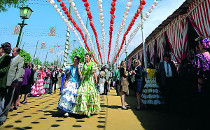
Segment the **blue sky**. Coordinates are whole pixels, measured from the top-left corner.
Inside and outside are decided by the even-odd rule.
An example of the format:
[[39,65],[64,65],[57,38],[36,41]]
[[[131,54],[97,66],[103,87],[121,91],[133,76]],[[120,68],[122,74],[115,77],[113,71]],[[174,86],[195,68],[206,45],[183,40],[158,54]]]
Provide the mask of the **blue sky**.
[[[28,25],[23,28],[24,35],[20,47],[22,48],[24,43],[24,49],[31,54],[33,59],[36,47],[37,40],[39,42],[38,47],[36,55],[41,61],[45,61],[45,56],[52,46],[59,44],[61,46],[55,49],[55,53],[49,53],[47,60],[51,62],[55,59],[63,57],[62,53],[63,53],[66,37],[66,33],[67,27],[66,25],[53,7],[47,0],[29,0],[26,5],[27,5],[34,11],[29,19],[25,21]],[[145,23],[145,36],[147,37],[157,26],[177,9],[185,0],[163,0],[159,2],[155,9],[154,9]],[[16,25],[22,21],[18,14],[20,13],[19,9],[13,8],[9,8],[7,12],[0,13],[0,43],[10,42],[14,48],[17,42],[18,35],[13,35],[13,30]],[[112,55],[117,35],[118,30],[120,26],[126,5],[128,0],[116,0],[116,6],[113,35],[111,55]],[[110,19],[110,6],[111,0],[103,0],[103,9],[105,28],[106,39],[105,40],[105,46],[106,52],[108,52],[109,33]],[[93,16],[93,21],[97,31],[100,45],[102,44],[102,37],[100,29],[99,16],[98,9],[97,0],[89,0],[90,6],[90,10]],[[84,23],[86,23],[87,17],[85,9],[82,0],[74,0],[78,11]],[[125,27],[127,28],[133,16],[137,9],[139,4],[139,0],[133,0],[129,13],[127,18]],[[128,54],[136,47],[142,42],[141,37],[141,32],[139,31],[130,44],[128,48]],[[70,53],[72,49],[80,46],[78,41],[74,42],[72,40],[77,40],[73,32],[71,31],[69,40],[71,44],[71,50],[67,52]],[[146,4],[143,9],[144,15],[151,6],[155,0],[146,0]],[[56,27],[56,36],[48,36],[49,27]],[[88,23],[88,30],[92,38],[93,35],[93,42],[97,54],[96,44],[93,32],[91,28]],[[46,42],[46,49],[40,49],[41,42]],[[132,28],[130,32],[135,28],[140,19],[138,18]],[[80,26],[78,21],[73,12],[72,14],[73,18],[77,23]],[[69,5],[67,0],[61,0],[66,4],[67,8]],[[121,44],[123,33],[122,33],[118,44]],[[125,55],[122,55],[121,59],[125,59]],[[58,4],[57,0],[55,0],[55,3]],[[106,60],[108,54],[106,53]],[[130,33],[126,36],[129,37]],[[110,61],[112,58],[110,56]]]

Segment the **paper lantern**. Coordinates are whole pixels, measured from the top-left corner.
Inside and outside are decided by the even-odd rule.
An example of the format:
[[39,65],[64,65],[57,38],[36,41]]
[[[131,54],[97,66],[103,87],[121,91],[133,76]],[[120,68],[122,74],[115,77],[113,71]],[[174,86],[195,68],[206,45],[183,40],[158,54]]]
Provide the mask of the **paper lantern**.
[[141,0],[141,5],[145,5],[146,3],[146,1],[145,0]]
[[91,13],[89,10],[87,13],[88,16],[92,14]]
[[56,1],[52,0],[50,2],[51,5],[55,4],[55,2]]
[[59,12],[59,15],[62,16],[62,12]]
[[63,13],[68,14],[70,12],[67,10]]
[[59,7],[57,10],[56,8],[56,12],[59,13],[60,11]]
[[61,2],[61,0],[57,0],[57,2]]
[[152,4],[151,9],[154,9],[155,7],[155,5],[153,5]]
[[55,9],[59,8],[58,7],[56,4],[52,7]]
[[65,5],[65,3],[61,2],[60,5],[62,7],[66,6]]
[[131,7],[132,5],[132,3],[131,2],[127,2],[126,5],[126,6]]
[[83,2],[87,2],[87,0],[82,0]]
[[158,1],[154,1],[154,2],[155,7],[158,3]]
[[110,11],[110,14],[114,14],[114,11]]
[[102,0],[97,0],[98,5],[99,4],[102,4]]
[[63,7],[62,10],[65,11],[67,10],[67,7]]
[[111,18],[114,19],[115,17],[115,15],[111,15]]
[[75,3],[73,2],[69,5],[71,5],[71,7],[75,7]]
[[143,9],[143,5],[139,5],[139,9],[142,10]]
[[84,4],[85,7],[88,7],[89,5],[88,1],[87,3],[86,1]]
[[115,7],[111,7],[111,10],[114,11],[115,11],[116,8]]
[[90,9],[89,5],[87,8],[86,6],[86,11],[89,11]]
[[148,12],[151,13],[152,11],[152,9],[149,9]]
[[115,6],[116,5],[115,2],[111,2],[111,6]]

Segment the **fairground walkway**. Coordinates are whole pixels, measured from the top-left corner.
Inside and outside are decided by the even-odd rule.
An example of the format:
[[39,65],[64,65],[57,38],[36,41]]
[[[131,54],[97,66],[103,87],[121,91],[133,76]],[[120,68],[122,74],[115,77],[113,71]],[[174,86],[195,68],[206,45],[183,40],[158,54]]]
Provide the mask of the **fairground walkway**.
[[105,129],[110,130],[144,130],[142,129],[151,130],[179,130],[183,129],[187,130],[190,125],[189,118],[182,116],[179,114],[172,114],[166,113],[161,110],[145,110],[145,109],[138,111],[135,110],[136,101],[135,96],[130,96],[126,97],[127,104],[129,108],[128,110],[122,110],[121,107],[120,97],[116,95],[115,90],[111,90],[111,91],[107,96],[105,95],[100,96],[102,111],[96,115],[92,115],[89,119],[86,116],[72,115],[69,117],[65,118],[61,112],[57,111],[57,103],[60,96],[59,93],[48,95],[43,95],[40,97],[29,97],[27,104],[21,104],[17,110],[10,112],[7,120],[0,128],[0,130],[7,130],[16,129],[20,130],[24,129],[45,130],[51,129],[68,130],[76,129],[89,130]]

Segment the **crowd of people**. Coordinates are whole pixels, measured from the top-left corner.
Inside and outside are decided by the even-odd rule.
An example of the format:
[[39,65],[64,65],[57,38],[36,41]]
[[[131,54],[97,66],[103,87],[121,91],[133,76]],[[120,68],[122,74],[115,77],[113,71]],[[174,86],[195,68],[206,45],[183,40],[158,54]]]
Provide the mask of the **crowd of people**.
[[164,60],[155,66],[151,63],[148,64],[148,67],[145,71],[139,59],[133,59],[133,69],[129,71],[126,67],[126,61],[122,61],[120,65],[114,70],[112,70],[106,66],[99,68],[96,63],[91,60],[91,54],[87,53],[85,55],[85,62],[80,64],[80,57],[76,56],[74,58],[74,63],[71,65],[63,72],[56,67],[52,69],[40,67],[40,70],[34,69],[33,64],[25,63],[23,58],[19,56],[20,48],[16,47],[12,49],[12,56],[8,55],[11,53],[11,44],[7,42],[2,44],[0,48],[0,124],[2,125],[6,119],[9,111],[17,110],[19,105],[27,103],[27,99],[28,95],[39,96],[52,93],[54,86],[54,94],[56,91],[56,85],[59,81],[60,91],[61,95],[58,102],[58,110],[64,112],[64,116],[66,117],[70,114],[77,114],[90,116],[100,111],[99,95],[106,95],[110,90],[115,88],[117,95],[121,96],[122,110],[126,110],[128,109],[125,104],[126,95],[129,95],[129,88],[135,88],[137,101],[136,110],[140,110],[144,107],[165,106],[166,110],[171,110],[175,101],[185,101],[189,104],[188,107],[192,107],[191,104],[195,103],[195,110],[202,113],[204,110],[208,111],[205,105],[209,98],[210,84],[210,39],[208,38],[200,37],[195,40],[198,41],[197,48],[196,48],[198,52],[194,59],[190,61],[184,58],[178,68],[176,67],[169,54],[164,54]]

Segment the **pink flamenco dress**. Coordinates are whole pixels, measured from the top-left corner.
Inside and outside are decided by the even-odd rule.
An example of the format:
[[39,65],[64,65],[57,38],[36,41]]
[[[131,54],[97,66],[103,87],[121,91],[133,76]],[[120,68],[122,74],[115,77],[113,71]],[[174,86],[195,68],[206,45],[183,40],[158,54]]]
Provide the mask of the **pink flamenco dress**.
[[39,71],[38,73],[38,77],[36,82],[35,83],[32,87],[31,90],[31,94],[36,96],[44,94],[45,92],[43,84],[44,82],[43,77],[45,76],[45,72]]

